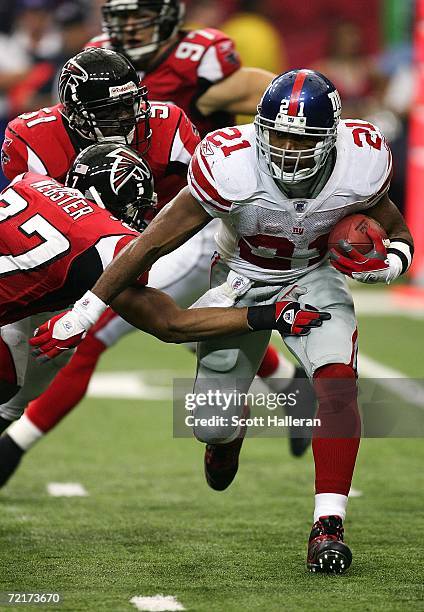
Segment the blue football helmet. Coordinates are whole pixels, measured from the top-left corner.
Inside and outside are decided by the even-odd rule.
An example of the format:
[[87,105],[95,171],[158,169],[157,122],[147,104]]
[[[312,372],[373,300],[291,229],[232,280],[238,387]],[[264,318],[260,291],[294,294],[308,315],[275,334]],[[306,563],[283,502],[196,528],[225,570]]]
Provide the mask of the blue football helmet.
[[[339,93],[331,81],[318,72],[305,69],[299,69],[286,72],[274,78],[262,97],[255,120],[257,152],[259,164],[263,171],[282,183],[297,183],[314,176],[325,163],[331,150],[336,145],[337,129],[341,112],[341,102]],[[286,135],[289,140],[299,143],[286,148],[276,145],[277,135]],[[302,141],[306,142],[308,148],[301,148]],[[274,136],[272,132],[279,133]]]

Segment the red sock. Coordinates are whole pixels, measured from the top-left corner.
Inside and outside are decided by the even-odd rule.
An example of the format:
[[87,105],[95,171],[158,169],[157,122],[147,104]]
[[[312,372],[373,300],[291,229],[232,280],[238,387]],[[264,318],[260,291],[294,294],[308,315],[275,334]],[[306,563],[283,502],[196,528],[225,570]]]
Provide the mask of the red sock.
[[312,445],[315,464],[316,481],[315,481],[316,493],[335,493],[347,496],[349,492],[360,441],[360,420],[357,403],[356,375],[353,367],[342,364],[330,364],[317,370],[314,376],[314,386],[319,402],[317,417],[321,420],[321,426],[313,436]]
[[261,364],[258,370],[257,375],[262,378],[266,378],[272,376],[276,371],[279,365],[280,359],[279,355],[276,349],[272,345],[268,345],[267,350],[264,356]]
[[30,403],[25,413],[31,422],[42,431],[46,433],[58,423],[81,401],[85,394],[91,377],[101,354],[107,347],[92,335],[88,335],[80,345],[69,362],[56,376],[46,391],[39,397]]

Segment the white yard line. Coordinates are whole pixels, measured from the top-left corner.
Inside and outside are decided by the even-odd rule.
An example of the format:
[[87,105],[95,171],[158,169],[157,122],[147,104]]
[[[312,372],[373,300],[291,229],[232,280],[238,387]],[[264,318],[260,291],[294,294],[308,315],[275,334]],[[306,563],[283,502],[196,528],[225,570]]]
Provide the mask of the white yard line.
[[[131,399],[143,399],[160,401],[172,399],[172,384],[173,378],[191,378],[189,373],[158,370],[147,370],[143,372],[106,372],[96,373],[91,380],[87,394],[92,397]],[[361,376],[374,379],[378,382],[384,378],[384,386],[410,403],[424,409],[424,386],[413,379],[409,380],[403,372],[382,364],[360,352],[358,359],[358,369]],[[157,381],[164,383],[155,385],[149,383]],[[256,384],[261,386],[263,392],[262,383],[258,380]],[[399,387],[399,379],[404,380]]]
[[[410,379],[402,372],[384,365],[360,353],[358,356],[358,368],[359,374],[365,377],[375,379],[376,382],[380,382],[390,391],[413,405],[424,409],[424,386],[413,379]],[[399,384],[399,379],[403,379],[403,383]],[[384,383],[380,380],[384,378]]]
[[69,482],[65,483],[52,482],[47,484],[47,490],[50,495],[56,497],[85,497],[89,495],[87,491],[82,484]]
[[185,609],[181,603],[173,596],[164,596],[160,594],[153,596],[134,596],[130,601],[138,610],[143,611],[157,612],[180,611],[184,611]]
[[145,399],[161,401],[172,397],[172,391],[170,387],[174,373],[169,372],[167,376],[163,378],[164,382],[169,383],[165,386],[158,386],[149,384],[144,381],[149,380],[151,375],[148,370],[144,372],[106,372],[96,373],[91,379],[88,390],[88,395],[92,397],[102,397],[132,399]]

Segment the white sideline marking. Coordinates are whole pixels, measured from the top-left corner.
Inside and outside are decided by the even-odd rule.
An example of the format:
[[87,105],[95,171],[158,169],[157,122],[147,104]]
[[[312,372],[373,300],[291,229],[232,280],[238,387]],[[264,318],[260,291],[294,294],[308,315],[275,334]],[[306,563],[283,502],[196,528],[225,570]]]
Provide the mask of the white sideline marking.
[[[96,373],[91,379],[88,390],[88,395],[92,397],[99,397],[158,400],[171,399],[172,395],[172,389],[168,386],[156,386],[150,385],[144,382],[144,377],[150,378],[149,370],[143,373],[135,372],[110,372]],[[169,375],[164,377],[164,381],[171,385],[173,376],[170,372]]]
[[358,366],[359,374],[377,380],[384,379],[384,386],[392,392],[413,405],[424,409],[424,387],[413,379],[404,381],[399,389],[398,379],[407,379],[408,377],[403,373],[397,370],[384,365],[360,353],[358,356]]
[[79,483],[63,483],[53,482],[47,484],[47,489],[48,493],[52,496],[59,497],[72,497],[77,496],[81,497],[88,496],[87,490]]
[[351,487],[349,492],[348,497],[359,497],[363,496],[363,492],[360,490]]
[[158,595],[146,597],[142,596],[134,596],[130,601],[138,610],[143,611],[157,612],[182,611],[186,609],[180,604],[174,596],[164,596],[158,593]]

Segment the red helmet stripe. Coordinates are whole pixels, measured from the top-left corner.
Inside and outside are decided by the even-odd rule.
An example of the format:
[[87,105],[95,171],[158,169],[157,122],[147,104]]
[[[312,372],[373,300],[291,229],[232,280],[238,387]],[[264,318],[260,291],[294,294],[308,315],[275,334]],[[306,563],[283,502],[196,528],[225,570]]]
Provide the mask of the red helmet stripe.
[[288,110],[288,115],[293,116],[297,116],[299,107],[299,101],[304,82],[308,74],[308,70],[302,70],[297,73],[290,98],[290,102]]

